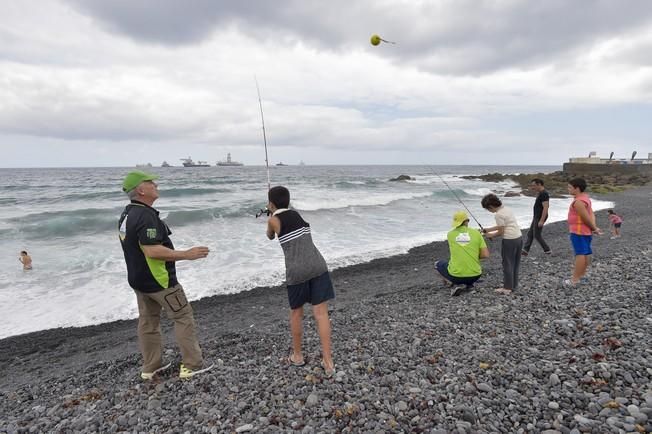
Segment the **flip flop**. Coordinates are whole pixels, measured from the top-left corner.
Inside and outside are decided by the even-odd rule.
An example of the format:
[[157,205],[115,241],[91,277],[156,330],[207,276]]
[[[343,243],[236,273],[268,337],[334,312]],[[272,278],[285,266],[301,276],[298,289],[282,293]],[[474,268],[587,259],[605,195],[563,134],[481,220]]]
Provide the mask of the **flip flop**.
[[305,359],[304,359],[299,362],[293,360],[292,357],[292,353],[290,353],[287,358],[287,362],[291,365],[289,366],[297,367],[301,367],[306,365]]
[[335,368],[333,364],[333,367],[330,369],[326,368],[326,367],[323,360],[321,362],[322,369],[323,367],[325,377],[329,378],[333,376],[335,373]]

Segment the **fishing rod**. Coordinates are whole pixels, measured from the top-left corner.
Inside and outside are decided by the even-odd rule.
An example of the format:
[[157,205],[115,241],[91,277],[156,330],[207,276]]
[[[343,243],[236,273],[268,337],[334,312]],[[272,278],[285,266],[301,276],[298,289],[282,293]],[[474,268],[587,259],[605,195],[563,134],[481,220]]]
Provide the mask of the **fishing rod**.
[[436,174],[444,184],[451,192],[454,196],[466,210],[478,225],[483,233],[484,233],[484,228],[469,209],[459,197],[457,194],[443,178],[437,172]]
[[[264,116],[261,96],[258,82],[256,76],[254,76],[257,92],[259,103],[261,117],[262,127],[262,131],[264,143],[265,155],[265,159],[267,176],[268,192],[271,188],[270,173],[269,169],[268,154],[266,137],[266,133],[264,121]],[[263,208],[255,215],[256,219],[265,213],[268,217],[271,213],[267,207]]]

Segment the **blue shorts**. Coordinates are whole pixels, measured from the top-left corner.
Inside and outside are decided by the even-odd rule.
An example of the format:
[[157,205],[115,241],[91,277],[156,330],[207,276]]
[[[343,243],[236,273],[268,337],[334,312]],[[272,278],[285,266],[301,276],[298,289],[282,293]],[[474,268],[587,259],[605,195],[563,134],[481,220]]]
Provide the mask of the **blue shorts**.
[[575,255],[591,255],[592,253],[591,245],[592,239],[592,235],[581,235],[570,233],[570,238],[574,251]]
[[448,261],[438,260],[435,264],[437,271],[447,280],[457,285],[463,285],[471,286],[482,276],[462,277],[457,277],[450,275],[447,268],[448,266]]
[[315,306],[335,297],[332,283],[328,272],[324,273],[305,282],[292,285],[287,285],[289,305],[291,309],[296,309],[301,307],[308,302]]
[[615,228],[619,228],[621,227],[621,223],[615,223],[614,226]]

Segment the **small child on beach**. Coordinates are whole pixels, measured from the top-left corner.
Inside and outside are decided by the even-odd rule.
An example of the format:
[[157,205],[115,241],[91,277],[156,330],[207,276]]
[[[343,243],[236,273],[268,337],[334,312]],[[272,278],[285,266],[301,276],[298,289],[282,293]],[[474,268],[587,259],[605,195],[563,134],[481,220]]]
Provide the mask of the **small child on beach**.
[[326,263],[319,251],[314,244],[310,232],[310,226],[297,211],[289,209],[290,193],[288,189],[282,186],[275,186],[268,191],[268,209],[272,214],[267,225],[267,236],[271,241],[277,236],[284,253],[286,269],[286,281],[290,311],[290,326],[292,337],[292,350],[286,359],[291,366],[304,366],[305,362],[302,351],[303,319],[303,304],[310,302],[321,342],[322,358],[322,366],[327,377],[333,376],[335,369],[331,351],[331,327],[329,318],[327,301],[334,298],[334,291]]
[[19,260],[23,265],[23,270],[31,270],[32,268],[32,258],[28,255],[27,251],[21,251],[20,254]]
[[521,230],[514,214],[511,210],[503,205],[501,200],[494,194],[487,194],[481,201],[482,207],[490,212],[495,214],[496,226],[484,229],[484,232],[489,239],[502,235],[501,251],[503,270],[503,287],[495,290],[497,293],[508,295],[518,287],[518,278],[523,242]]
[[611,208],[608,212],[608,219],[611,225],[612,233],[611,239],[615,239],[620,237],[620,229],[623,221],[622,217],[615,213]]
[[587,184],[585,180],[581,178],[573,178],[568,183],[568,193],[573,196],[573,200],[570,205],[567,219],[569,227],[570,237],[575,256],[572,278],[562,281],[563,287],[572,288],[577,286],[585,275],[590,264],[590,257],[592,253],[591,243],[593,234],[602,234],[602,230],[597,226],[592,208],[591,200],[586,192]]

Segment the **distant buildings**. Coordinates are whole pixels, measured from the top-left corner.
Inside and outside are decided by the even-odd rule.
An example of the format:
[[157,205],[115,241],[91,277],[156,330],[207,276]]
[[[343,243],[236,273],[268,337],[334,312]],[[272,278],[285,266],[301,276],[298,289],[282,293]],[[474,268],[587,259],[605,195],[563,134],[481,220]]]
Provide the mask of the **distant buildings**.
[[612,152],[609,158],[602,158],[598,157],[596,151],[590,152],[588,157],[578,157],[570,158],[569,161],[570,163],[593,164],[652,164],[652,153],[648,153],[648,158],[635,158],[637,153],[634,151],[630,159],[626,159],[622,158],[618,159],[613,158],[614,153]]
[[635,158],[637,153],[635,150],[629,159],[623,158],[614,158],[613,151],[608,158],[602,158],[598,157],[596,152],[590,152],[588,157],[571,157],[568,162],[563,164],[563,172],[571,174],[602,174],[606,175],[613,174],[632,174],[639,173],[652,174],[652,153],[648,153],[647,158]]

